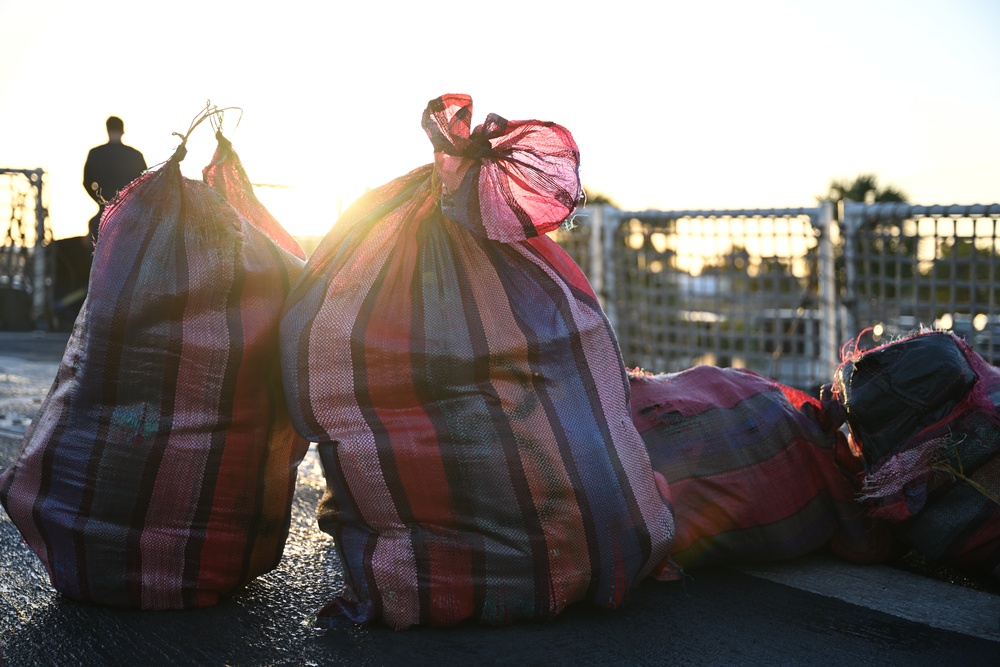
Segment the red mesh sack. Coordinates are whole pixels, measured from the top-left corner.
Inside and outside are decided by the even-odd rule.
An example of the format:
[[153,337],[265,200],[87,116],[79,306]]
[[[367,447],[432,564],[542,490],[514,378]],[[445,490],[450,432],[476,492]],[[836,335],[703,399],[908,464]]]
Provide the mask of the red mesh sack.
[[665,477],[670,488],[677,530],[670,553],[673,563],[665,561],[656,575],[663,579],[675,578],[674,564],[688,569],[717,563],[772,562],[794,558],[829,546],[840,556],[858,562],[880,562],[892,556],[892,541],[886,530],[867,517],[856,496],[863,468],[850,452],[837,418],[827,415],[818,399],[747,370],[701,366],[677,373],[653,375],[637,371],[630,373],[632,417],[647,447],[653,469]]
[[159,169],[142,175],[118,196],[103,215],[86,302],[77,320],[54,383],[11,466],[0,479],[0,500],[26,541],[43,562],[56,590],[70,598],[117,607],[164,609],[208,606],[277,565],[287,536],[296,469],[308,446],[293,430],[285,408],[278,356],[278,326],[283,300],[304,262],[258,229],[258,220],[270,224],[226,141],[207,175],[210,182],[227,184],[227,197],[239,191],[242,215],[209,185],[182,177],[179,165],[183,149]]
[[435,161],[366,194],[346,212],[310,258],[281,324],[283,366],[293,420],[300,433],[317,444],[328,484],[319,512],[320,528],[333,535],[348,578],[344,594],[319,613],[320,626],[379,619],[398,629],[416,624],[451,625],[467,619],[489,624],[550,617],[578,599],[613,608],[665,556],[673,529],[671,512],[658,492],[643,444],[628,416],[626,376],[611,327],[583,273],[546,234],[571,214],[580,195],[577,148],[568,130],[549,122],[508,120],[492,115],[471,133],[471,99],[452,94],[429,102],[422,121],[435,150]]
[[833,386],[835,395],[844,406],[853,444],[868,466],[863,489],[865,504],[873,516],[893,523],[898,539],[932,560],[1000,577],[1000,370],[986,362],[968,343],[945,331],[923,331],[869,350],[846,353]]

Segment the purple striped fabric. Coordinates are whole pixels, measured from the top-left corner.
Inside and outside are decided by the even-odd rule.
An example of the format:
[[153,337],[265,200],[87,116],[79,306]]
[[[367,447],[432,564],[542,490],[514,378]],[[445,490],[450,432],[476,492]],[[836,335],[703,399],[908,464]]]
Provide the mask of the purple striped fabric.
[[828,419],[819,400],[748,370],[700,366],[676,373],[653,375],[637,371],[630,373],[632,417],[649,451],[652,467],[668,480],[677,526],[670,557],[655,574],[662,579],[676,578],[675,564],[688,569],[716,563],[771,562],[794,558],[829,546],[841,557],[857,562],[887,561],[894,552],[893,542],[885,527],[867,517],[857,497],[862,471],[861,462],[852,455],[836,419]]
[[[182,178],[177,157],[136,180],[110,205],[102,219],[87,299],[77,320],[56,379],[11,468],[0,479],[0,500],[26,541],[43,562],[57,591],[71,598],[111,606],[147,609],[166,609],[208,606],[278,564],[287,534],[296,469],[308,446],[292,429],[285,406],[277,351],[280,306],[304,262],[273,242],[255,226],[255,200],[245,199],[242,216],[207,184]],[[249,184],[222,155],[217,155],[217,173],[252,193]]]
[[320,508],[320,528],[333,535],[349,581],[343,595],[320,613],[320,625],[379,619],[398,629],[418,624],[449,625],[468,619],[490,624],[550,617],[578,599],[613,608],[665,556],[673,531],[672,516],[655,483],[646,452],[629,416],[627,379],[612,330],[586,278],[564,252],[543,233],[568,216],[580,195],[577,148],[567,130],[550,123],[513,123],[492,115],[485,126],[470,132],[471,99],[453,94],[430,102],[423,123],[435,147],[437,160],[363,196],[337,223],[309,261],[281,324],[282,356],[292,418],[301,435],[317,442],[329,486]]

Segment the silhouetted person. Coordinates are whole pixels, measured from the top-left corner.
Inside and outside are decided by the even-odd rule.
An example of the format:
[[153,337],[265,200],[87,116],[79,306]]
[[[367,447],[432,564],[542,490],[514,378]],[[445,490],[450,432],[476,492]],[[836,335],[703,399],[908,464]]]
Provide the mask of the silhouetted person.
[[88,193],[101,208],[89,223],[89,228],[92,240],[97,241],[100,218],[107,203],[113,200],[116,194],[144,171],[147,167],[142,153],[134,148],[123,144],[124,125],[122,120],[115,116],[111,116],[105,121],[109,139],[107,143],[93,148],[89,152],[85,165],[83,183]]

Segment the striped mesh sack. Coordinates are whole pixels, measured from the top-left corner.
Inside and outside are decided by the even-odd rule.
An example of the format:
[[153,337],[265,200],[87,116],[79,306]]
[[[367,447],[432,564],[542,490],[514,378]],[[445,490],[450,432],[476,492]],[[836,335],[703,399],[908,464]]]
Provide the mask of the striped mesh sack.
[[256,228],[262,210],[234,154],[222,145],[207,177],[243,190],[242,216],[209,185],[182,177],[179,165],[184,147],[160,169],[145,173],[117,197],[104,214],[86,301],[75,325],[56,378],[12,465],[0,479],[0,499],[14,524],[47,568],[53,587],[69,598],[105,605],[146,609],[170,609],[209,606],[277,565],[287,536],[296,469],[308,446],[293,430],[285,406],[278,358],[278,324],[283,300],[304,262]]
[[847,354],[834,382],[834,394],[844,404],[853,445],[869,466],[864,481],[864,500],[872,515],[893,523],[900,541],[932,560],[1000,577],[1000,369],[987,363],[968,343],[945,331],[923,331],[869,350]]
[[721,563],[781,561],[829,546],[840,556],[858,562],[876,562],[890,557],[893,543],[884,529],[868,518],[854,496],[860,482],[861,465],[851,454],[835,419],[828,419],[819,400],[748,370],[700,366],[677,373],[654,375],[635,370],[629,374],[632,392],[631,407],[634,421],[648,449],[653,468],[668,480],[676,521],[676,534],[670,553],[673,563],[665,561],[655,575],[666,580],[675,577],[674,566],[689,568]]
[[487,624],[552,617],[573,601],[588,600],[608,609],[622,604],[628,590],[665,556],[673,530],[670,510],[657,489],[642,442],[629,419],[627,382],[614,335],[585,276],[546,234],[571,214],[580,195],[577,148],[567,130],[549,122],[505,120],[493,114],[470,134],[471,99],[452,94],[429,102],[422,121],[435,149],[435,161],[365,195],[346,212],[310,258],[281,324],[282,357],[292,418],[301,435],[317,443],[328,484],[319,512],[320,528],[334,536],[347,578],[346,591],[318,614],[320,627],[378,619],[397,629],[419,624],[446,626],[468,619]]

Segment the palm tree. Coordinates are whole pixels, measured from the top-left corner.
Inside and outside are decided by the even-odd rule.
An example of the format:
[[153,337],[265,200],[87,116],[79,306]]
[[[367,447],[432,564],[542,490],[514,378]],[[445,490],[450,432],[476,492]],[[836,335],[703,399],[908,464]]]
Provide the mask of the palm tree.
[[[902,298],[902,292],[913,288],[918,269],[917,255],[918,237],[904,235],[898,232],[899,222],[890,220],[871,227],[868,233],[856,235],[853,240],[856,273],[858,281],[867,286],[868,300],[897,299]],[[832,179],[826,196],[816,198],[821,201],[826,200],[834,202],[834,219],[840,221],[840,202],[845,200],[869,204],[880,202],[908,202],[908,197],[901,189],[894,186],[879,187],[876,174],[860,174],[851,181]],[[840,294],[846,296],[844,289],[846,281],[844,247],[839,245],[835,250],[835,267]]]
[[616,202],[608,196],[604,194],[584,186],[584,198],[581,204],[584,205],[592,205],[605,204],[617,208],[619,207]]
[[837,204],[841,201],[846,200],[864,203],[887,202],[907,202],[909,197],[900,189],[892,185],[882,188],[878,186],[877,177],[873,174],[863,174],[856,177],[853,181],[841,180],[831,180],[827,195],[816,199],[830,201],[834,203],[835,216],[839,215]]

